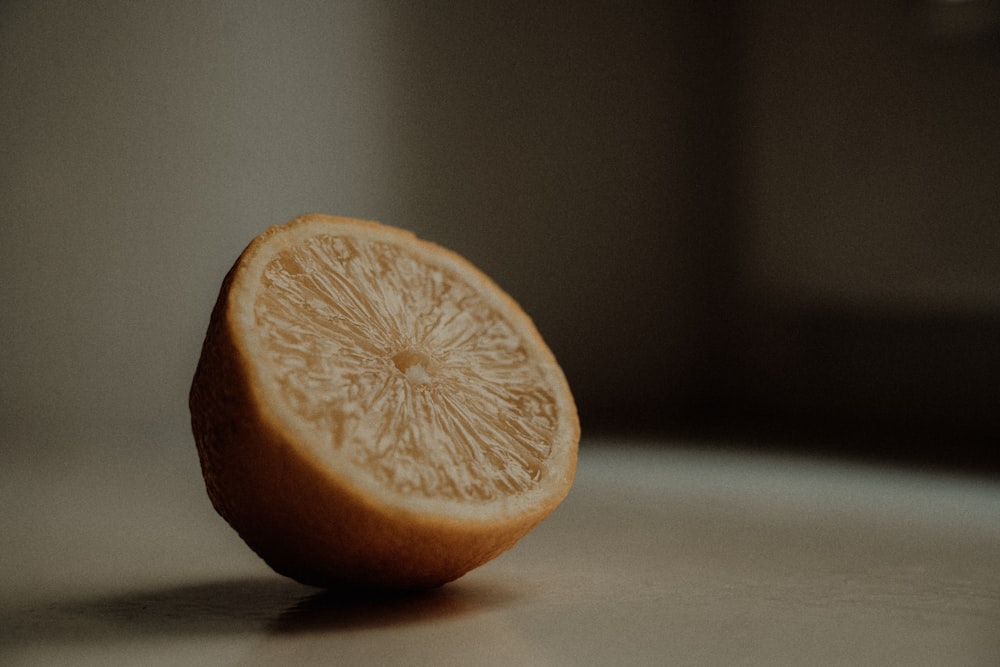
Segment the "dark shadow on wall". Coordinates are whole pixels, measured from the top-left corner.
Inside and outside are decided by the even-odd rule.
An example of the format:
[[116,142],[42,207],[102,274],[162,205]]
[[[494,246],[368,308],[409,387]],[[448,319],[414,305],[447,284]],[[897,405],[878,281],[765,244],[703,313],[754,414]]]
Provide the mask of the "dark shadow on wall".
[[715,386],[732,411],[734,424],[752,422],[835,453],[1000,472],[998,391],[1000,365],[1000,124],[1000,3],[990,0],[951,3],[923,0],[880,4],[856,0],[819,7],[758,2],[745,4],[740,25],[744,47],[738,65],[736,214],[734,246],[740,249],[731,302],[735,306],[727,371]]
[[399,191],[409,222],[482,266],[526,308],[562,363],[576,395],[585,432],[626,431],[745,436],[818,451],[1000,470],[1000,456],[994,452],[996,382],[1000,371],[1000,254],[999,152],[1000,54],[967,32],[942,38],[940,8],[930,1],[879,5],[855,2],[819,11],[764,3],[641,3],[553,7],[534,3],[401,6],[394,9],[394,135]]
[[730,212],[732,31],[730,13],[698,3],[480,3],[407,5],[397,9],[395,126],[401,193],[415,229],[434,229],[434,236],[478,264],[525,307],[558,357],[574,389],[585,430],[612,427],[658,427],[670,422],[703,374],[701,368],[729,271]]

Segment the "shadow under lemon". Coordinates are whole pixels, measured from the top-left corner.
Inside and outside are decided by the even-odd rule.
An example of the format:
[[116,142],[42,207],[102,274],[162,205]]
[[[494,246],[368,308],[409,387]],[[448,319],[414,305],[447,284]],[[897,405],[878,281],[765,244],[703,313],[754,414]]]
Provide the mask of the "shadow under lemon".
[[215,635],[321,633],[390,627],[470,615],[502,607],[516,600],[520,594],[506,587],[484,580],[457,581],[439,588],[406,593],[350,589],[315,589],[278,576],[182,585],[75,600],[59,601],[0,611],[0,624],[7,629],[0,639],[0,648],[73,643],[99,644],[109,640],[200,637]]

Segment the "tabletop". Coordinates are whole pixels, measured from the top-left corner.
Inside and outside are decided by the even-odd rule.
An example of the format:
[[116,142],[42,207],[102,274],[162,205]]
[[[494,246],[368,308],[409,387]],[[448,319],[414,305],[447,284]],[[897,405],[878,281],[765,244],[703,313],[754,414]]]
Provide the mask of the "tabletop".
[[73,447],[52,435],[11,441],[0,477],[0,665],[286,665],[291,664],[674,665],[1000,665],[1000,482],[971,476],[750,452],[736,447],[695,447],[669,439],[584,438],[574,491],[557,511],[509,552],[451,584],[429,592],[404,596],[365,596],[305,587],[272,573],[213,511],[204,492],[190,435],[172,433],[81,438]]

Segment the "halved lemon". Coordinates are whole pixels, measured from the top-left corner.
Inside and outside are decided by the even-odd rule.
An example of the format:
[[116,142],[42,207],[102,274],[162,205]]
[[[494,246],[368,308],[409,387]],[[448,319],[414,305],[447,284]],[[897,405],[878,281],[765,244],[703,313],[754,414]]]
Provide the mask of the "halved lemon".
[[402,588],[431,587],[450,581],[504,552],[553,511],[569,492],[575,471],[579,433],[577,412],[565,376],[526,313],[488,277],[456,254],[398,229],[366,221],[312,214],[266,230],[245,249],[225,279],[211,319],[190,393],[192,424],[207,490],[214,507],[274,570],[308,584],[326,586],[344,584]]

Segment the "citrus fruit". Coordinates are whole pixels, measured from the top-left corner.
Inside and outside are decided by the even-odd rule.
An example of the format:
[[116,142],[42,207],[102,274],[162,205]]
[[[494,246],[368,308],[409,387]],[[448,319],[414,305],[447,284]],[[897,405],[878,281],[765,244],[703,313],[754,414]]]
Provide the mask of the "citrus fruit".
[[250,243],[226,276],[210,320],[190,394],[192,425],[207,490],[214,507],[273,569],[309,585],[359,585],[396,588],[430,587],[448,582],[504,552],[553,511],[569,492],[576,466],[579,424],[571,391],[556,360],[523,310],[484,274],[456,254],[399,229],[364,221],[313,214],[270,228]]

